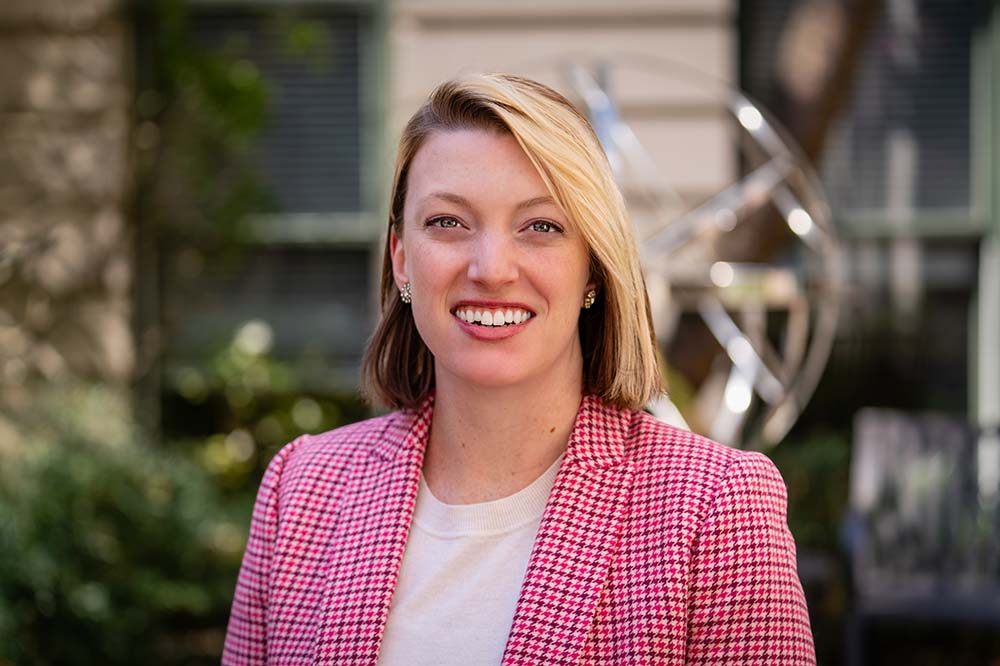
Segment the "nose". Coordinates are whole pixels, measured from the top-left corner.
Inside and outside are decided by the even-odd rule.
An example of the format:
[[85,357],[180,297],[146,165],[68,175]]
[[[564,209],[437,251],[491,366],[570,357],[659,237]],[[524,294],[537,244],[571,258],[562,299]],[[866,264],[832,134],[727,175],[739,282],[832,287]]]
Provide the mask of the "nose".
[[468,265],[468,275],[469,279],[486,287],[495,287],[504,285],[516,281],[518,274],[518,267],[516,251],[511,240],[499,233],[489,232],[483,232],[472,246],[473,252]]

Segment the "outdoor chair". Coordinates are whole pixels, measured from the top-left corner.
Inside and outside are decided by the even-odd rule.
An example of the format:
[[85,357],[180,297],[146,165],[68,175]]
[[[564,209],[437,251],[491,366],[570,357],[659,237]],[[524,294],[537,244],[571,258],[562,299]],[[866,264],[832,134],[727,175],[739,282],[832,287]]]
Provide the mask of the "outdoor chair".
[[1000,441],[994,433],[982,433],[956,417],[932,414],[914,414],[882,409],[863,409],[856,414],[850,480],[849,508],[842,531],[853,583],[853,603],[847,626],[847,663],[853,666],[864,664],[867,644],[866,636],[874,625],[884,622],[914,622],[940,624],[1000,626],[1000,513],[997,509]]

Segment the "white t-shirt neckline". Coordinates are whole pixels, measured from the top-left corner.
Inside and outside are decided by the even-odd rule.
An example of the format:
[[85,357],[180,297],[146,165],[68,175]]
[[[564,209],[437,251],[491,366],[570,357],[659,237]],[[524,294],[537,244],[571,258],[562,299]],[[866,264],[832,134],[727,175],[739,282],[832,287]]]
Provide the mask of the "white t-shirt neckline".
[[413,524],[426,533],[441,538],[458,538],[466,536],[501,536],[539,519],[542,515],[563,458],[561,454],[544,473],[529,485],[513,494],[496,500],[470,504],[446,504],[434,496],[421,472]]
[[538,479],[513,495],[493,501],[466,505],[448,505],[433,496],[422,477],[412,521],[379,652],[378,666],[497,666],[502,660],[533,545],[563,456],[559,457]]

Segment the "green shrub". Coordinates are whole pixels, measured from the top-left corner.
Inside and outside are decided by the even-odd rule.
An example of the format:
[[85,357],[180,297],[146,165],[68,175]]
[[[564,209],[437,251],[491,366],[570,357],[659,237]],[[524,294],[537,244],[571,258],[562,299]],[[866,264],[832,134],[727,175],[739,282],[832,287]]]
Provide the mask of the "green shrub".
[[75,388],[49,397],[24,426],[25,435],[13,454],[0,455],[0,664],[217,663],[245,537],[249,506],[225,507],[205,470],[176,453],[147,445],[130,424],[124,401],[104,390]]
[[847,504],[850,455],[850,443],[847,435],[832,431],[820,430],[799,438],[784,442],[770,454],[782,474],[788,488],[788,523],[799,547],[824,552],[834,557],[840,552],[839,533],[842,517]]

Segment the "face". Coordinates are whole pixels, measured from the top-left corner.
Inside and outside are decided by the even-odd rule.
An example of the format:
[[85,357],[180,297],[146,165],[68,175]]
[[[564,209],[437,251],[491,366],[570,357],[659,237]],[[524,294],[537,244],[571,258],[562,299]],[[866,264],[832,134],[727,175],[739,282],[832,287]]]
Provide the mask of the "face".
[[590,287],[588,250],[574,225],[551,197],[537,171],[512,135],[476,130],[459,130],[432,134],[417,152],[410,165],[401,237],[391,232],[390,247],[397,286],[409,282],[412,290],[412,311],[418,331],[435,358],[435,371],[439,387],[449,380],[485,387],[511,386],[544,379],[581,377],[582,359],[577,326],[584,296]]

